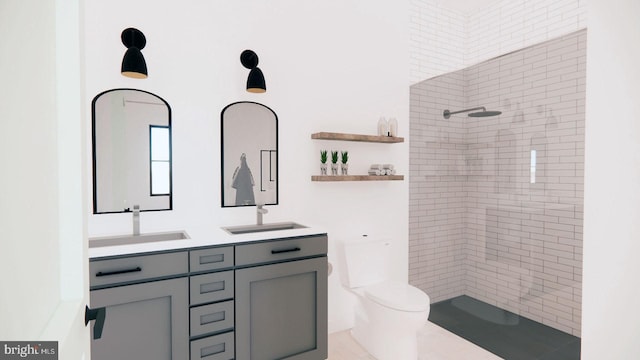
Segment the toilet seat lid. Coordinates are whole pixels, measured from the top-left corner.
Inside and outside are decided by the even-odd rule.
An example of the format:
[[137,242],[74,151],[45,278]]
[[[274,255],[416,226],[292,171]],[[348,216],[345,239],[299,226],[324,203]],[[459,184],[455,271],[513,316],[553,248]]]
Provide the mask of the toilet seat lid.
[[366,288],[365,295],[373,301],[381,305],[394,309],[402,311],[419,312],[428,310],[430,305],[430,300],[427,294],[415,287],[408,284],[396,282],[384,282]]

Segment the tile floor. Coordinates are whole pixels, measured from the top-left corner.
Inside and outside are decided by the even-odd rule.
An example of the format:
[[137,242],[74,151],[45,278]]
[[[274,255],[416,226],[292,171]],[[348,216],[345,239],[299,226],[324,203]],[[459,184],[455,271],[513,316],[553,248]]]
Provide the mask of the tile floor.
[[[418,333],[419,345],[419,360],[466,360],[470,359],[477,360],[497,360],[501,358],[446,330],[430,322]],[[349,330],[333,333],[329,335],[329,355],[328,360],[374,360],[351,336]]]

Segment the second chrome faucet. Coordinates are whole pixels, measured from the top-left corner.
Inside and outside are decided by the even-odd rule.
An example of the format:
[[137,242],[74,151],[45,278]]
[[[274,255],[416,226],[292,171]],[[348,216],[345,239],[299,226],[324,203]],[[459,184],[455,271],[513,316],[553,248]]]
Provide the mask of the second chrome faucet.
[[139,205],[133,205],[133,235],[136,236],[140,235],[140,212]]
[[257,206],[256,204],[257,223],[257,225],[263,225],[263,214],[269,213],[268,212],[268,210],[262,207],[265,205],[259,204]]

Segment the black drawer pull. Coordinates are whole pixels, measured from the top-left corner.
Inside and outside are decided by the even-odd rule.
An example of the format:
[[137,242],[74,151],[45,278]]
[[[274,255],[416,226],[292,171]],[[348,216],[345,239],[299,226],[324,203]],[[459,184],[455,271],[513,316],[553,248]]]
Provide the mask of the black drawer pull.
[[298,247],[293,248],[280,250],[271,250],[271,253],[274,254],[279,254],[283,253],[294,252],[300,251],[302,250]]
[[112,275],[116,275],[128,273],[138,272],[142,271],[141,267],[135,267],[137,268],[130,269],[120,270],[108,272],[103,272],[101,271],[96,274],[96,277],[108,276]]

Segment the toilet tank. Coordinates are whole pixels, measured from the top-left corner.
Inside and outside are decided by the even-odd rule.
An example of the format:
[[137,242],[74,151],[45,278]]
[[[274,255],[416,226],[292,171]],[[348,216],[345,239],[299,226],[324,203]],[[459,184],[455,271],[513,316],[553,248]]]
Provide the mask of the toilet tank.
[[368,237],[361,238],[341,242],[341,249],[343,257],[342,262],[341,282],[345,286],[351,288],[357,288],[379,283],[388,279],[390,275],[390,241],[382,239],[375,239]]

